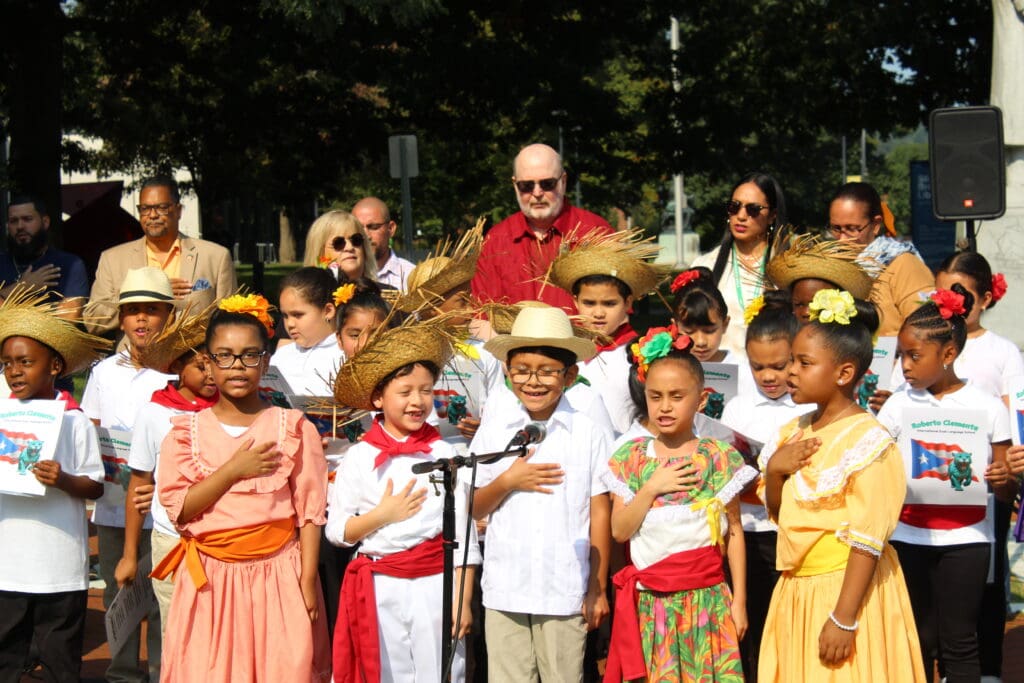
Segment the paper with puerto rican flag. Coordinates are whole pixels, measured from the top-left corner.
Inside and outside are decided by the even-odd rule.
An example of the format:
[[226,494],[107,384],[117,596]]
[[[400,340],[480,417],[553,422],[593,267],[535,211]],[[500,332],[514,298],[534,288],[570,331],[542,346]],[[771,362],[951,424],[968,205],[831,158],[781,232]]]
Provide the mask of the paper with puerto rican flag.
[[984,411],[947,409],[911,409],[904,412],[901,437],[899,445],[905,464],[908,487],[905,503],[909,504],[986,506],[989,490],[983,476],[992,456],[987,434],[988,419]]
[[0,399],[0,494],[31,496],[43,496],[47,488],[37,480],[32,471],[35,464],[41,460],[53,460],[62,424],[65,405],[64,401],[50,400],[38,400],[22,401],[15,399]]

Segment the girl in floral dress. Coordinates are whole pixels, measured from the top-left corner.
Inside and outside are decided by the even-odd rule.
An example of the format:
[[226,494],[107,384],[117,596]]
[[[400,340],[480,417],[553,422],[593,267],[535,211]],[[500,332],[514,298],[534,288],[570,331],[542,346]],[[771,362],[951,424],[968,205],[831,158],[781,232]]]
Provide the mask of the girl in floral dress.
[[[717,440],[694,437],[693,418],[701,407],[704,377],[701,364],[687,351],[693,342],[674,327],[653,329],[632,347],[645,392],[651,422],[656,425],[658,436],[637,438],[622,445],[611,457],[605,479],[613,495],[612,532],[617,542],[630,541],[631,564],[615,575],[617,602],[605,683],[642,679],[650,682],[743,681],[738,643],[747,628],[745,608],[745,550],[737,495],[756,474],[733,448]],[[722,560],[723,550],[729,566],[733,589],[726,585]]]

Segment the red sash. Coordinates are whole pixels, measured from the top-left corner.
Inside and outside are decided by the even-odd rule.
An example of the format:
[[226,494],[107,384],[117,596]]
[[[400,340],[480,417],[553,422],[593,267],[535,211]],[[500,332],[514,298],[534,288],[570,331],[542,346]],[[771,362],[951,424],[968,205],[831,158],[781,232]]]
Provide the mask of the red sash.
[[956,505],[905,504],[901,511],[899,520],[905,524],[919,528],[946,530],[962,528],[975,524],[984,520],[986,516],[986,506]]
[[333,653],[333,679],[335,683],[380,683],[380,647],[373,577],[374,573],[400,578],[417,578],[441,573],[443,569],[443,543],[439,535],[407,550],[383,557],[376,561],[360,555],[347,566],[340,594],[338,616],[334,634]]
[[698,549],[676,553],[642,570],[638,570],[634,565],[627,565],[612,578],[616,589],[616,601],[604,683],[614,683],[646,677],[648,673],[643,655],[642,642],[637,611],[638,597],[637,582],[641,583],[649,590],[667,593],[711,587],[725,580],[721,553],[717,547],[709,546]]

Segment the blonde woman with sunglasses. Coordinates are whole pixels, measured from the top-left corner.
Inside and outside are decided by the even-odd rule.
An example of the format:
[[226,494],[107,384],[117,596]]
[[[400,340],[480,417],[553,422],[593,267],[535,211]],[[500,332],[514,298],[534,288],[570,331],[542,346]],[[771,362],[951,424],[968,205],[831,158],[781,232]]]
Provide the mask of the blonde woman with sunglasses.
[[349,212],[341,210],[333,210],[322,215],[310,227],[306,240],[304,266],[328,267],[338,279],[339,271],[345,275],[349,282],[362,277],[377,281],[377,266],[372,243],[362,224]]

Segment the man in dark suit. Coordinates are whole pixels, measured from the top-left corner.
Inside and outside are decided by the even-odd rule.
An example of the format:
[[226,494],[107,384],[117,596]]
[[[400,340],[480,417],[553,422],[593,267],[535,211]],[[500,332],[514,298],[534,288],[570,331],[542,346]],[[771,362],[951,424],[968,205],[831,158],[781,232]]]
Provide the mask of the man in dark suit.
[[94,334],[112,334],[118,327],[118,298],[121,285],[128,270],[148,266],[159,267],[171,280],[177,310],[189,304],[202,308],[235,292],[237,283],[233,262],[229,251],[218,244],[180,234],[179,227],[182,209],[177,183],[171,177],[153,177],[143,182],[139,197],[138,209],[144,237],[106,250],[101,255],[85,316],[87,328]]

